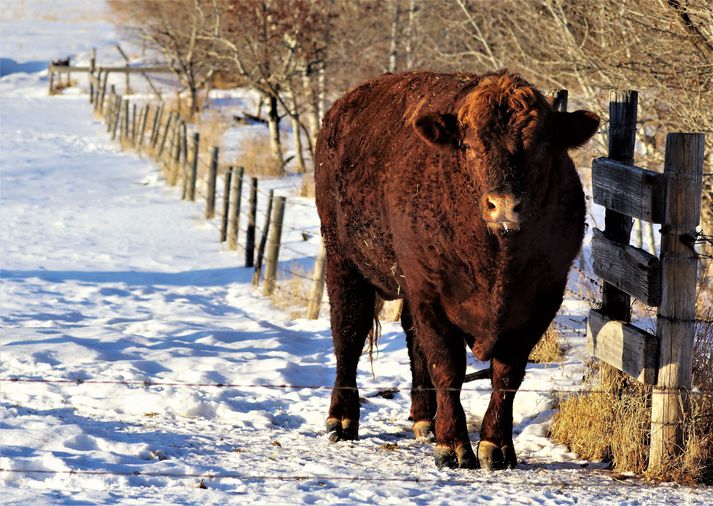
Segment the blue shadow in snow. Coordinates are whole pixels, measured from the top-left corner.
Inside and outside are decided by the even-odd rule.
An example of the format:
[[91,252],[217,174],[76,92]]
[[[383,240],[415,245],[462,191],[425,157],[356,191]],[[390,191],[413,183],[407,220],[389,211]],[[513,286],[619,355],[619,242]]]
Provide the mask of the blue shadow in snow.
[[15,73],[33,73],[48,69],[49,61],[40,61],[18,62],[13,59],[7,58],[0,58],[0,78]]

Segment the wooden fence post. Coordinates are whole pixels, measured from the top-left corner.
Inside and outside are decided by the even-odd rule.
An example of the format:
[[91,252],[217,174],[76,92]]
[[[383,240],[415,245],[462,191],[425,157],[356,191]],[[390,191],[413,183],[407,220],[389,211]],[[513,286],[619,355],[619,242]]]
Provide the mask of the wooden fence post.
[[267,246],[265,281],[263,288],[263,295],[268,296],[272,294],[275,287],[280,246],[283,221],[286,201],[285,197],[277,197],[275,200],[272,217],[272,226],[269,235]]
[[212,219],[215,215],[216,189],[218,166],[219,149],[218,146],[214,146],[211,155],[211,159],[207,176],[207,187],[206,198],[205,219]]
[[166,122],[164,126],[163,134],[162,134],[157,155],[157,159],[160,160],[163,153],[167,137],[172,123],[174,118],[175,113],[171,112],[168,117]]
[[[609,115],[609,137],[608,158],[627,164],[633,164],[638,100],[638,95],[636,91],[627,90],[610,92]],[[610,319],[627,322],[631,319],[629,294],[604,281],[602,299],[603,303],[600,311]],[[632,217],[606,208],[605,215],[605,227],[604,234],[608,239],[623,244],[628,244],[632,225]],[[602,388],[610,391],[620,373],[615,368],[600,360],[600,380]]]
[[131,141],[132,147],[136,148],[136,143],[137,125],[138,121],[137,114],[138,110],[137,105],[134,101],[132,108],[131,134]]
[[50,95],[52,95],[54,91],[54,80],[55,78],[54,65],[50,63],[48,67],[48,86],[49,84],[48,93]]
[[248,207],[248,220],[246,234],[245,255],[245,267],[254,267],[255,234],[256,228],[257,198],[258,181],[256,177],[252,177],[251,182]]
[[651,440],[649,468],[653,469],[671,462],[671,458],[681,453],[684,444],[681,423],[688,408],[688,392],[691,387],[692,357],[695,323],[696,280],[698,259],[693,247],[700,216],[700,204],[704,151],[704,134],[694,134],[675,133],[667,135],[664,168],[666,184],[665,218],[661,231],[662,238],[661,255],[662,297],[658,312],[656,325],[659,342],[658,380],[652,394]]
[[200,136],[198,132],[193,133],[193,141],[194,147],[193,158],[189,177],[188,194],[188,199],[195,202],[196,185],[199,157],[199,148]]
[[113,108],[114,110],[114,114],[112,120],[112,126],[111,130],[112,132],[111,139],[115,141],[117,129],[119,122],[121,114],[122,104],[123,98],[118,94],[114,99],[115,104]]
[[163,104],[159,104],[157,107],[154,118],[150,140],[150,145],[152,149],[155,149],[160,130],[160,126],[163,114]]
[[169,184],[173,186],[177,184],[180,164],[181,144],[181,131],[182,131],[180,118],[179,117],[175,124],[171,153],[171,169],[169,181]]
[[109,72],[105,70],[104,73],[104,78],[103,83],[101,87],[101,95],[100,100],[99,109],[102,114],[104,114],[104,108],[105,98],[109,76]]
[[230,192],[232,196],[231,200],[229,213],[228,240],[228,248],[234,251],[237,247],[240,215],[242,192],[242,187],[244,172],[244,167],[239,167],[232,177]]
[[148,118],[150,111],[150,104],[146,104],[144,108],[143,107],[143,112],[138,142],[138,148],[139,154],[142,150],[145,136],[145,132]]
[[253,285],[258,286],[260,279],[266,244],[270,227],[272,209],[274,198],[274,190],[271,189],[269,192],[267,209],[265,215],[265,222],[261,234],[261,238],[258,247],[253,278]]
[[105,117],[107,125],[107,132],[111,132],[111,128],[113,123],[113,119],[115,100],[116,94],[114,85],[111,85],[110,90],[107,107],[107,112]]
[[127,142],[129,138],[129,100],[124,98],[123,103],[123,110],[122,133],[122,139]]
[[309,302],[307,312],[307,319],[318,319],[322,302],[325,280],[326,251],[323,240],[321,240],[319,249],[315,264],[312,280],[313,284],[309,298]]
[[227,238],[228,223],[229,211],[230,195],[231,183],[233,171],[233,167],[229,167],[224,176],[223,199],[221,222],[220,238],[220,242],[225,242]]

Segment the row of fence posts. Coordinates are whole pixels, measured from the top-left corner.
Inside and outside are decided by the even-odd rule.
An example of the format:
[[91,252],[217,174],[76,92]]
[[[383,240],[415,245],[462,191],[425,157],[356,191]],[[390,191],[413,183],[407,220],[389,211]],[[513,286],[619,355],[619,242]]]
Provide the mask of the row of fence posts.
[[[141,154],[148,154],[159,164],[169,185],[176,186],[180,180],[182,200],[196,201],[200,165],[200,135],[197,131],[189,135],[187,124],[177,112],[166,112],[164,104],[153,105],[148,102],[140,106],[117,93],[114,84],[108,85],[108,74],[89,72],[90,100],[96,113],[103,116],[112,140],[118,139],[123,146],[132,148]],[[258,193],[258,178],[251,177],[248,183],[247,222],[245,230],[245,267],[254,268],[252,283],[259,286],[263,265],[264,271],[263,295],[269,296],[275,291],[286,201],[284,196],[275,196],[273,190],[269,190],[267,208],[259,242],[256,242]],[[241,203],[245,178],[243,167],[230,167],[226,169],[223,181],[222,213],[219,229],[221,242],[226,242],[229,250],[239,249],[240,218],[243,213]],[[213,145],[205,173],[205,218],[209,220],[216,216],[216,190],[218,183],[219,161],[219,147]],[[323,298],[325,253],[324,248],[321,244],[312,279],[313,284],[306,317],[313,319],[318,318]]]

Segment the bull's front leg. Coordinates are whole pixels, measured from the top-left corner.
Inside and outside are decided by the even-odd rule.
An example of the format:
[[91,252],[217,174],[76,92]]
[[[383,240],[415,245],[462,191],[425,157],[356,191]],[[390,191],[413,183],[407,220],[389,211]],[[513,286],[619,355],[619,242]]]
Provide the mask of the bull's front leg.
[[527,355],[504,359],[497,356],[492,359],[491,364],[493,390],[488,408],[482,421],[480,441],[478,445],[478,460],[481,467],[488,470],[503,469],[507,467],[513,468],[517,465],[517,461],[512,438],[512,426],[513,404],[516,392],[524,378],[527,360]]
[[435,462],[438,467],[477,468],[477,462],[468,435],[465,414],[460,401],[460,394],[465,374],[466,360],[464,341],[461,331],[449,323],[443,311],[439,310],[434,303],[418,305],[418,310],[413,311],[417,342],[424,354],[436,395],[437,410],[435,418],[435,433],[436,437]]

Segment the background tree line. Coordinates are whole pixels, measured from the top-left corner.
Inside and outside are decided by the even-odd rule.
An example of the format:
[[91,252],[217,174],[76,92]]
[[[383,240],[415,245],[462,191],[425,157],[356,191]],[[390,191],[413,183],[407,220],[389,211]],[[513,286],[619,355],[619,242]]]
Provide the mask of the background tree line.
[[[200,110],[199,93],[215,86],[242,86],[254,89],[262,97],[264,114],[269,130],[272,157],[284,167],[285,159],[279,131],[280,121],[288,119],[299,136],[294,136],[295,164],[300,173],[309,169],[321,116],[333,99],[362,80],[382,73],[418,69],[482,73],[505,67],[520,74],[543,89],[568,88],[573,106],[586,106],[604,117],[610,89],[635,89],[639,91],[640,147],[637,163],[653,168],[661,167],[665,134],[674,131],[695,131],[707,133],[707,173],[711,173],[710,154],[713,148],[713,13],[708,0],[498,0],[212,0],[108,0],[118,25],[128,34],[148,44],[170,64],[189,98],[191,114]],[[704,178],[703,220],[706,234],[713,235],[713,177]]]

